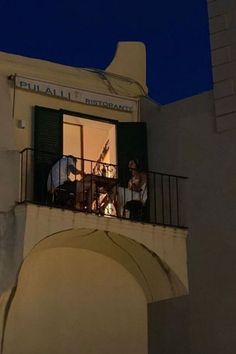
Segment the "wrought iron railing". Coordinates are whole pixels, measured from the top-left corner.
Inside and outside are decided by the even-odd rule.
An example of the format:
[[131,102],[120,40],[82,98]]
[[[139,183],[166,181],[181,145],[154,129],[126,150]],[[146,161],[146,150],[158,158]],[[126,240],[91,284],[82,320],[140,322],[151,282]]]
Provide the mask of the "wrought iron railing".
[[[133,190],[128,187],[129,173],[128,167],[124,166],[119,166],[103,162],[62,155],[59,156],[45,151],[37,151],[31,148],[27,148],[20,152],[20,189],[19,202],[30,202],[48,206],[94,213],[104,216],[125,218],[134,221],[177,227],[186,227],[185,210],[185,193],[186,177],[148,171],[142,172],[145,177],[145,181],[139,189]],[[124,169],[128,171],[124,175]]]

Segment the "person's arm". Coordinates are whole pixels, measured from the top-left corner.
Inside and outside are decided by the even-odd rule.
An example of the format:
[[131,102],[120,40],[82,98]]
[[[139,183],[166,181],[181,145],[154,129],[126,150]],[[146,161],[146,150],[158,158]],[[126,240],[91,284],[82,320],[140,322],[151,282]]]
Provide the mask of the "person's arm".
[[129,180],[128,187],[128,188],[134,191],[138,192],[142,190],[142,187],[145,183],[146,185],[146,174],[142,172],[138,172]]
[[134,176],[129,180],[128,187],[130,189],[133,191],[139,192],[141,188],[141,179],[139,174],[137,174]]
[[145,172],[141,172],[140,174],[141,180],[141,190],[143,186],[147,184],[147,176]]
[[70,164],[69,166],[68,164],[68,174],[71,173],[75,175],[79,175],[80,174],[83,178],[84,176],[85,175],[83,171],[77,169],[74,165]]

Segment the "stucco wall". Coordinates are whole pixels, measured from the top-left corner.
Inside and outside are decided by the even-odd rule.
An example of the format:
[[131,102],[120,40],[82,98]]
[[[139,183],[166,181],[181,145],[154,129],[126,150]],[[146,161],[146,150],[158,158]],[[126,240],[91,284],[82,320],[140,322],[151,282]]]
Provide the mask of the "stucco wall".
[[[158,349],[158,337],[165,338],[165,353],[218,354],[225,352],[234,354],[236,345],[235,334],[236,310],[234,305],[235,301],[236,286],[233,277],[236,271],[236,260],[235,256],[236,242],[235,236],[236,224],[236,210],[235,206],[236,194],[235,177],[236,173],[235,152],[236,129],[220,134],[216,130],[213,92],[208,92],[203,94],[159,108],[151,105],[145,100],[142,105],[142,119],[147,121],[148,127],[149,157],[150,168],[155,170],[188,176],[188,202],[186,206],[188,213],[189,236],[188,241],[188,263],[190,291],[190,297],[186,299],[189,303],[170,300],[169,305],[172,311],[168,311],[168,306],[163,301],[163,311],[158,311],[162,303],[150,305],[149,311],[150,335],[150,353],[156,353]],[[190,318],[186,330],[186,339],[174,340],[176,333],[169,331],[168,322],[178,332],[181,324],[179,320],[183,312]],[[156,312],[161,312],[162,316],[155,316]]]
[[216,120],[216,127],[219,132],[234,129],[236,128],[236,59],[236,4],[234,0],[208,0],[209,28],[210,33],[211,51],[213,71],[214,92]]
[[[13,78],[10,81],[9,77],[17,75],[57,85],[64,87],[99,92],[107,98],[111,93],[106,80],[100,75],[94,72],[69,67],[40,60],[32,59],[0,52],[0,99],[1,103],[0,110],[0,160],[1,166],[0,182],[1,188],[0,211],[4,212],[10,210],[18,199],[19,195],[19,161],[20,157],[17,151],[20,151],[27,147],[33,147],[34,115],[34,108],[36,105],[60,110],[61,109],[72,112],[81,113],[97,117],[112,119],[119,121],[137,121],[139,112],[137,100],[135,100],[136,109],[132,112],[119,111],[97,106],[75,102],[51,96],[20,89],[15,86]],[[113,87],[117,85],[117,80],[122,93],[128,98],[134,99],[137,94],[136,90],[140,90],[137,84],[133,84],[117,78],[113,78]]]
[[[109,87],[113,87],[112,93],[120,97],[133,99],[140,95],[139,88],[137,84],[128,83],[124,80],[117,78],[106,79],[100,74],[93,72],[52,63],[45,61],[27,58],[19,56],[2,53],[0,51],[0,99],[2,103],[0,110],[0,120],[1,124],[0,141],[0,149],[15,149],[20,150],[26,147],[32,146],[33,116],[33,109],[35,105],[58,109],[62,109],[110,119],[115,119],[121,121],[136,121],[138,118],[138,108],[132,112],[119,111],[92,105],[57,98],[52,95],[44,95],[15,87],[14,80],[9,80],[9,76],[16,75],[30,79],[30,78],[50,84],[61,85],[65,88],[91,91],[101,93],[105,97],[111,95]],[[122,93],[116,93],[115,88],[117,84],[116,80]],[[24,120],[24,128],[20,127],[20,121]]]
[[1,101],[0,110],[0,123],[1,127],[0,134],[0,151],[3,150],[12,150],[16,149],[15,141],[14,136],[14,126],[12,118],[12,108],[13,94],[12,90],[9,90],[9,84],[7,78],[7,72],[6,75],[0,75],[0,97]]
[[26,259],[20,273],[17,290],[12,303],[7,319],[3,350],[3,354],[49,354],[53,353],[62,354],[68,353],[72,354],[99,353],[105,354],[132,353],[143,354],[147,353],[147,312],[145,296],[133,277],[119,264],[109,258],[90,251],[62,247],[35,252]]
[[0,162],[1,166],[0,179],[1,192],[0,205],[0,212],[4,212],[8,211],[14,207],[16,202],[19,201],[20,173],[20,155],[17,151],[11,150],[6,150],[4,151],[0,151]]
[[0,297],[4,291],[11,289],[15,285],[20,265],[22,261],[23,255],[24,242],[25,224],[25,214],[13,208],[8,212],[1,212],[0,215]]

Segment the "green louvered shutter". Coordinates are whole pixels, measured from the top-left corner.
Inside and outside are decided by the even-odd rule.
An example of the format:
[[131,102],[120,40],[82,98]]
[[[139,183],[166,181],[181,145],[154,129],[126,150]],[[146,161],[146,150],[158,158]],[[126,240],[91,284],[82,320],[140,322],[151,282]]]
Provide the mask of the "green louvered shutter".
[[35,107],[34,122],[34,147],[35,151],[34,168],[34,198],[36,202],[45,202],[47,195],[47,180],[50,170],[52,166],[60,157],[63,153],[63,116],[62,111],[37,106]]
[[148,170],[147,140],[146,125],[144,122],[134,123],[128,122],[123,123],[118,123],[117,128],[117,136],[118,158],[118,167],[119,179],[122,186],[127,186],[128,181],[129,177],[128,164],[129,160],[136,158],[139,162],[140,166],[144,171]]

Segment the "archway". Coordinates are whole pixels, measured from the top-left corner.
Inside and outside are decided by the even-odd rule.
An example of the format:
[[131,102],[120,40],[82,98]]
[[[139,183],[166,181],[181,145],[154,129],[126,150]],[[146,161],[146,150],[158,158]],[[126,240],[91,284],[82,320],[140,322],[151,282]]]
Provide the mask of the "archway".
[[[147,353],[147,303],[155,296],[173,296],[181,285],[167,267],[161,263],[157,256],[140,244],[120,235],[104,231],[83,229],[60,232],[48,237],[36,245],[25,260],[20,271],[15,295],[10,305],[5,327],[3,346],[3,354],[35,354],[40,353],[50,354],[54,353],[59,354],[67,352],[74,353],[132,353]],[[152,279],[155,272],[157,279]]]
[[9,311],[5,330],[3,354],[42,354],[63,354],[67,352],[71,354],[98,353],[147,353],[147,339],[146,300],[144,294],[135,280],[125,269],[112,259],[94,252],[86,250],[67,248],[59,248],[49,249],[30,255],[24,263],[19,276],[17,289]]

